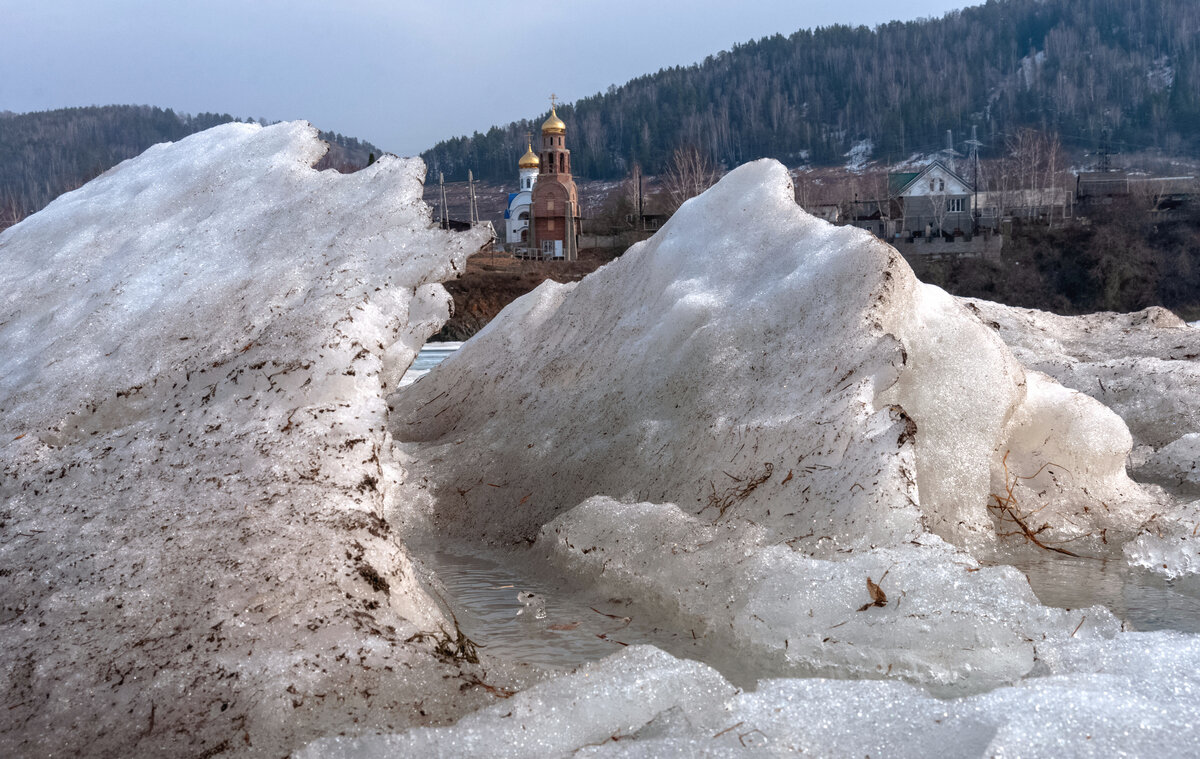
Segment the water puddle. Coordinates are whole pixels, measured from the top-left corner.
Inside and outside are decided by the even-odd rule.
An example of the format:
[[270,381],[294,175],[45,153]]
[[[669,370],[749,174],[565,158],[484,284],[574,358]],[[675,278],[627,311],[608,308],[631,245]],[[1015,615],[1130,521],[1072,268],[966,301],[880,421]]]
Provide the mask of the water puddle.
[[[416,550],[423,562],[436,573],[448,594],[462,631],[489,654],[548,668],[568,670],[615,653],[627,645],[649,643],[684,656],[689,648],[700,648],[702,642],[659,629],[641,619],[628,600],[588,597],[585,592],[523,570],[519,562],[443,545]],[[698,658],[698,651],[689,655]]]
[[1108,608],[1133,631],[1173,630],[1200,634],[1200,578],[1183,578],[1169,581],[1148,571],[1131,567],[1120,559],[1107,560],[1069,557],[1056,554],[1041,553],[1026,555],[1008,562],[1025,573],[1035,594],[1042,603],[1048,606],[1071,609],[1102,605]]

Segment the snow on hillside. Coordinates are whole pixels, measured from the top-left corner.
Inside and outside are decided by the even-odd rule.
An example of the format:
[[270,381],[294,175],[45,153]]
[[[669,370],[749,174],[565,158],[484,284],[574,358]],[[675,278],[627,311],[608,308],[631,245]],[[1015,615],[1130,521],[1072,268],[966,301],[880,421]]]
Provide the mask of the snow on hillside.
[[854,144],[851,148],[844,156],[848,159],[845,165],[846,170],[852,173],[862,173],[865,169],[873,153],[874,147],[873,141],[869,139],[865,139]]
[[0,755],[182,755],[218,751],[285,753],[306,739],[352,724],[405,724],[416,715],[412,693],[460,698],[432,657],[403,644],[405,637],[444,622],[441,611],[418,586],[408,556],[379,515],[390,505],[401,473],[390,456],[383,395],[395,385],[421,344],[446,319],[449,298],[441,286],[486,239],[480,234],[451,235],[433,228],[421,199],[421,161],[386,157],[352,176],[310,168],[325,150],[311,125],[294,123],[263,128],[236,123],[151,148],[0,235],[0,449],[2,664],[6,708],[0,716]]

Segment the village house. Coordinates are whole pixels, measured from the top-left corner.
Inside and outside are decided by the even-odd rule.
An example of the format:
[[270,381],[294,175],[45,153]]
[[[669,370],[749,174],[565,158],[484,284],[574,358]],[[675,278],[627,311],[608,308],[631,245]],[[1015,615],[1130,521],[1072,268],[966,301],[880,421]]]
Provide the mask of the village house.
[[972,201],[975,188],[940,160],[935,160],[917,172],[893,172],[888,175],[889,210],[892,223],[891,236],[949,236],[974,233],[975,227]]

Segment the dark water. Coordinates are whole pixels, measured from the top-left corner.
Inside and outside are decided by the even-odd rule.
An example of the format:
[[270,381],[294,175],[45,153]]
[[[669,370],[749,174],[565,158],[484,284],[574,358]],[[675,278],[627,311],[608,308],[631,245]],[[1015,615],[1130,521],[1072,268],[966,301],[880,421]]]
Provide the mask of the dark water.
[[[462,631],[488,653],[549,668],[568,669],[612,654],[631,644],[648,643],[678,651],[693,642],[645,623],[624,599],[591,598],[574,589],[556,584],[553,579],[523,570],[521,563],[461,549],[428,546],[416,551],[424,563],[433,570],[446,588]],[[518,592],[533,593],[539,600],[527,605],[518,600]],[[539,619],[536,612],[544,608],[544,617]]]
[[1169,581],[1148,571],[1130,567],[1122,558],[1108,560],[1070,557],[1044,552],[1039,554],[1023,555],[1020,559],[1008,562],[1025,573],[1036,596],[1044,605],[1071,609],[1099,605],[1107,606],[1131,631],[1175,630],[1200,634],[1200,578],[1192,577]]

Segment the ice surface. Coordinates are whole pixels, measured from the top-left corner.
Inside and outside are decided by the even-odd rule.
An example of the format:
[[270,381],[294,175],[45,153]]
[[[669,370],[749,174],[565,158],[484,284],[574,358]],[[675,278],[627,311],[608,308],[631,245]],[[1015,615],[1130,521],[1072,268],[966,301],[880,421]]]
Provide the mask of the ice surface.
[[614,736],[634,734],[658,715],[677,711],[685,720],[692,712],[732,695],[735,690],[710,668],[696,662],[679,660],[653,647],[633,647],[628,652],[542,684],[460,720],[453,728],[425,728],[403,734],[328,739],[316,742],[298,754],[300,758],[425,756],[438,757],[562,757],[581,747],[606,742]]
[[[653,616],[664,627],[689,630],[724,652],[719,664],[741,682],[775,673],[853,677],[900,676],[946,693],[981,689],[1019,678],[1033,666],[1035,641],[1066,638],[1081,619],[1077,613],[1043,607],[1035,599],[1024,576],[1010,567],[985,567],[931,534],[907,545],[855,552],[830,560],[808,557],[756,530],[737,532],[728,524],[714,525],[666,504],[624,504],[602,497],[591,499],[548,524],[538,542],[555,567],[587,578],[605,593],[641,601],[629,614]],[[1089,611],[1090,621],[1075,632],[1076,636],[1115,635],[1120,625],[1100,608]],[[885,605],[862,608],[871,602],[865,582],[873,577],[889,599]]]
[[403,644],[407,635],[445,622],[441,611],[420,588],[407,553],[381,518],[403,473],[390,457],[384,396],[448,313],[449,298],[441,287],[486,240],[483,233],[452,235],[433,228],[421,199],[422,163],[388,156],[354,175],[311,169],[325,149],[311,126],[301,122],[268,127],[234,123],[146,151],[0,235],[0,478],[2,683],[6,708],[0,716],[0,755],[179,755],[221,751],[285,753],[299,742],[350,723],[403,725],[464,699],[425,647]]
[[462,720],[454,728],[418,729],[401,734],[327,739],[311,744],[300,756],[369,759],[397,756],[469,757],[617,756],[628,757],[763,756],[867,756],[920,757],[934,754],[958,757],[1077,756],[1147,756],[1180,757],[1191,755],[1200,736],[1196,700],[1200,693],[1200,645],[1196,637],[1161,633],[1123,635],[1119,640],[1044,646],[1039,652],[1038,676],[973,697],[939,700],[903,682],[814,679],[775,679],[761,682],[752,692],[735,691],[711,669],[641,646],[529,690]]

